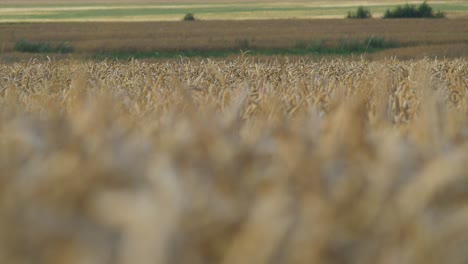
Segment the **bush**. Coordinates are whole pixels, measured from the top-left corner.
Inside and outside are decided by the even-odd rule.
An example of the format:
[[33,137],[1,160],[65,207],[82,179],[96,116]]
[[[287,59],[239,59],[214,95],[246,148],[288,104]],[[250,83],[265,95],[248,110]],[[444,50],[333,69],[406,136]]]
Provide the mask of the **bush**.
[[432,7],[427,4],[427,2],[423,2],[418,8],[417,10],[420,17],[432,17],[434,16]]
[[359,39],[355,38],[356,39],[340,38],[342,39],[338,39],[338,41],[335,47],[332,47],[333,50],[338,53],[342,54],[359,52],[363,51],[364,48],[365,50],[365,43],[362,43]]
[[419,7],[412,5],[407,4],[403,6],[397,6],[393,11],[388,9],[385,13],[383,18],[444,18],[446,14],[440,11],[438,11],[435,15],[431,6],[426,3],[428,2],[424,1]]
[[184,16],[183,21],[195,21],[196,19],[194,15],[195,14],[189,13],[188,13]]
[[34,42],[23,40],[21,40],[15,43],[14,50],[19,52],[36,53],[50,53],[54,52],[61,53],[71,53],[75,50],[74,49],[73,47],[67,44],[63,43],[61,43],[55,47],[51,46],[50,43],[46,42]]
[[30,42],[25,40],[21,40],[17,42],[16,43],[14,49],[16,51],[22,52],[37,53],[43,53],[52,52],[53,50],[50,44],[46,42]]
[[364,19],[371,18],[372,16],[370,11],[361,6],[359,6],[356,12],[348,12],[347,18],[350,19]]
[[395,48],[399,46],[400,45],[396,42],[391,40],[388,40],[382,37],[369,37],[365,39],[364,42],[366,45],[366,50],[371,49],[369,50],[375,49],[379,50],[380,49],[384,49]]
[[64,54],[69,53],[70,53],[74,52],[74,48],[73,47],[69,45],[64,43],[60,43],[54,50],[56,52]]

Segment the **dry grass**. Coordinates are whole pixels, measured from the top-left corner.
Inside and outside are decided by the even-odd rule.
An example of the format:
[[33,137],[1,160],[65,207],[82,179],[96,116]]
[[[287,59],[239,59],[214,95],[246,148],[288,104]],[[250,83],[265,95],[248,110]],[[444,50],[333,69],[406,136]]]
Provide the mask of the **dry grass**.
[[437,61],[428,59],[404,62],[393,60],[371,62],[338,60],[315,62],[306,60],[254,62],[245,57],[232,61],[175,61],[153,64],[134,61],[124,64],[113,62],[31,62],[0,66],[0,263],[357,263],[466,263],[468,240],[468,62],[464,59]]

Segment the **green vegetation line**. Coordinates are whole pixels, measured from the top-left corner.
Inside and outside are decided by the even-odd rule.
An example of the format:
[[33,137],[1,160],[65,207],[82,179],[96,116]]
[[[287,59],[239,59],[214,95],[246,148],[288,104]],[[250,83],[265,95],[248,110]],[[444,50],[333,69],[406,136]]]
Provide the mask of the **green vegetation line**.
[[250,55],[262,55],[266,56],[283,55],[345,55],[371,53],[392,48],[400,47],[399,44],[393,41],[389,41],[379,37],[372,37],[361,40],[355,39],[340,39],[336,45],[326,45],[326,41],[320,40],[307,43],[303,42],[298,42],[294,48],[272,49],[250,48],[247,40],[241,43],[241,47],[231,49],[219,50],[200,50],[178,51],[163,51],[141,52],[128,52],[124,51],[110,52],[101,52],[94,54],[93,58],[100,60],[107,58],[124,60],[128,59],[161,58],[194,57],[225,57],[238,54],[241,52],[246,52]]

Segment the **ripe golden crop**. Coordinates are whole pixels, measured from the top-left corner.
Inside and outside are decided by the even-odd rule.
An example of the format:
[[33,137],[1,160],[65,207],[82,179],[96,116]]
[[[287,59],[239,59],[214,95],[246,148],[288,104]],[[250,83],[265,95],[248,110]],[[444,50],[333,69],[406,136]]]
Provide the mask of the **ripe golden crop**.
[[468,65],[466,59],[402,61],[395,60],[369,61],[332,60],[319,62],[308,60],[267,60],[259,63],[245,56],[232,61],[180,60],[149,64],[144,62],[29,62],[0,66],[0,263],[360,263],[466,263],[468,259]]

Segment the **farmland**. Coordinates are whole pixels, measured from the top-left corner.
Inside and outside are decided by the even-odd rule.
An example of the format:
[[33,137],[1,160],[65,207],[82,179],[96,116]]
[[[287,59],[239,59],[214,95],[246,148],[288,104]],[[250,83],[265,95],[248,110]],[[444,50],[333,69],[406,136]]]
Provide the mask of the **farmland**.
[[[180,20],[187,13],[195,13],[198,18],[204,20],[232,20],[255,19],[282,19],[343,18],[349,10],[353,10],[363,2],[356,1],[335,1],[331,2],[315,1],[293,1],[289,2],[273,1],[247,2],[231,1],[185,2],[181,1],[171,2],[154,1],[150,2],[105,2],[83,3],[83,1],[67,2],[42,1],[25,4],[21,1],[14,1],[0,4],[0,22],[27,22],[100,21],[157,21]],[[468,11],[468,3],[464,1],[437,1],[431,4],[434,8],[447,13],[450,18],[459,17],[467,17]],[[378,1],[366,4],[376,17],[381,17],[385,10],[405,2],[397,1]]]
[[[405,58],[430,56],[449,57],[465,57],[468,53],[468,19],[420,20],[409,19],[403,20],[355,20],[333,19],[317,19],[315,20],[267,20],[221,21],[167,22],[140,22],[126,23],[122,22],[54,23],[34,23],[0,24],[0,34],[2,57],[6,60],[11,57],[27,58],[30,54],[21,55],[13,52],[15,43],[22,40],[37,42],[48,42],[55,45],[66,43],[75,48],[74,57],[100,55],[106,56],[134,56],[139,54],[143,57],[164,57],[164,51],[168,57],[177,57],[187,51],[201,56],[210,52],[218,52],[222,54],[238,55],[240,50],[255,52],[257,49],[267,54],[291,54],[296,50],[297,55],[313,55],[320,56],[335,52],[339,55],[349,55],[353,50],[335,50],[341,46],[352,46],[356,42],[360,43],[354,53],[360,55],[366,51],[376,53],[372,55],[379,59],[378,51],[385,49],[385,57],[398,56]],[[379,40],[384,43],[375,50],[367,48]]]
[[401,61],[393,59],[375,61],[338,59],[317,61],[304,58],[292,61],[271,59],[259,63],[248,56],[226,61],[179,59],[153,63],[139,62],[37,61],[0,65],[0,263],[76,263],[269,263],[280,255],[279,263],[394,263],[467,263],[468,197],[466,187],[468,179],[468,63],[467,59]]
[[[466,1],[433,1],[430,5],[447,13],[449,19],[343,19],[347,11],[357,7],[361,1],[293,1],[286,3],[276,0],[243,1],[147,0],[136,1],[100,0],[85,4],[82,0],[3,0],[0,6],[0,263],[95,264],[213,263],[230,264],[314,263],[407,264],[468,264],[468,22]],[[381,0],[366,4],[376,16],[401,1]],[[188,11],[196,14],[198,21],[179,21]]]
[[[278,55],[323,57],[350,56],[364,56],[370,59],[378,59],[395,56],[401,59],[431,57],[444,57],[451,58],[466,57],[468,53],[468,1],[431,1],[432,8],[445,12],[449,19],[436,20],[426,19],[421,20],[405,19],[385,20],[379,18],[385,10],[403,3],[399,1],[376,1],[364,4],[373,12],[374,20],[343,20],[347,12],[364,3],[357,1],[295,1],[287,2],[267,0],[257,2],[235,1],[180,1],[166,2],[157,0],[151,1],[96,1],[92,3],[68,0],[58,1],[47,0],[35,1],[3,1],[0,5],[0,60],[7,62],[28,59],[31,55],[14,52],[18,43],[47,47],[41,50],[54,50],[46,46],[66,45],[73,53],[71,57],[57,54],[46,54],[36,58],[48,58],[102,59],[106,58],[127,59],[131,57],[142,59],[162,59],[182,57],[224,57],[237,56],[241,50],[252,56],[265,56]],[[193,13],[198,21],[186,22],[181,21],[186,13]]]

